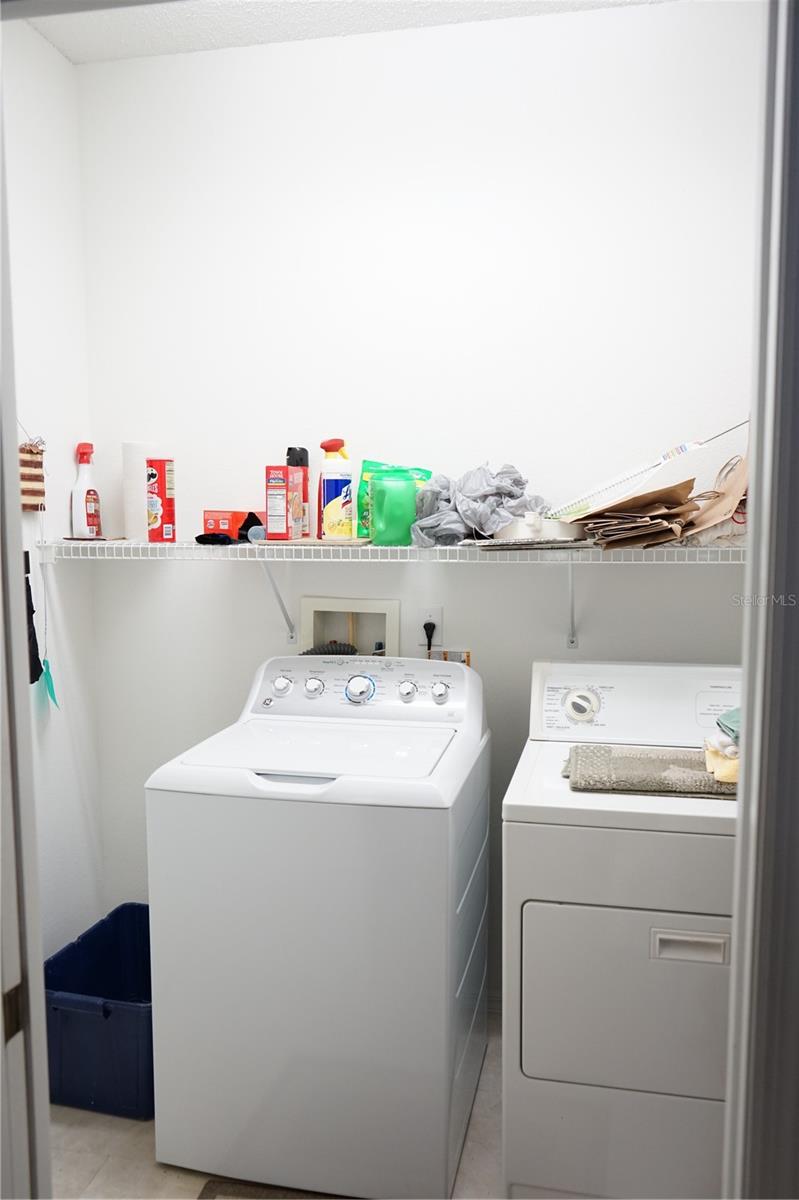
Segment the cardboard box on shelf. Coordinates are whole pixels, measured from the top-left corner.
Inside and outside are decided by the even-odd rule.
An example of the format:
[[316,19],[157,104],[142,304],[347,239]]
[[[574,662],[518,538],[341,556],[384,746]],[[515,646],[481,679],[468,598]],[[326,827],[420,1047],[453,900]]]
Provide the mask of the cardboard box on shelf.
[[294,540],[303,538],[303,468],[283,464],[266,467],[266,540]]
[[[234,541],[238,539],[239,529],[251,510],[204,510],[203,517],[203,532],[207,534],[212,533],[229,535]],[[266,511],[255,511],[255,514],[265,526],[266,520]]]

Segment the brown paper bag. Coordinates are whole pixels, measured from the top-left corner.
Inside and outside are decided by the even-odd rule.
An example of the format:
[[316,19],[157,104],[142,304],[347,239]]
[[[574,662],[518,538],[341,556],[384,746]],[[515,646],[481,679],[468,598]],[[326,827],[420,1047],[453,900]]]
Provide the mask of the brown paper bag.
[[700,512],[691,518],[686,524],[684,536],[688,538],[690,534],[711,528],[731,518],[747,491],[748,483],[748,466],[746,457],[742,457],[722,482],[717,483],[716,493],[701,503]]
[[646,493],[628,496],[609,505],[599,507],[578,517],[581,523],[590,521],[594,517],[617,514],[640,514],[642,510],[657,505],[669,509],[681,506],[688,502],[696,480],[692,478],[670,486]]

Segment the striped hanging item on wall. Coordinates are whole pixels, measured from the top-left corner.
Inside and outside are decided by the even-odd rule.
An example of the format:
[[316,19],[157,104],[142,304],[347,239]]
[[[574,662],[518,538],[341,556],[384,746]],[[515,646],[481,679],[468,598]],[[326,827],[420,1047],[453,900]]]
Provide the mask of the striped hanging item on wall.
[[19,445],[21,503],[23,512],[37,512],[45,509],[45,490],[43,460],[45,445],[42,439],[38,438]]

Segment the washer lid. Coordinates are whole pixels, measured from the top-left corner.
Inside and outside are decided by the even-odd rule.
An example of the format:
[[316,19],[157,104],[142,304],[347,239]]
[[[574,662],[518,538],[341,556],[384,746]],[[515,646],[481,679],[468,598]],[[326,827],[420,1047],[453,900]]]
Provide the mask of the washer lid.
[[291,721],[256,717],[239,723],[204,741],[181,756],[180,763],[195,767],[241,768],[256,772],[289,776],[370,777],[393,779],[418,779],[430,776],[455,735],[455,731],[449,728],[367,724],[353,721]]

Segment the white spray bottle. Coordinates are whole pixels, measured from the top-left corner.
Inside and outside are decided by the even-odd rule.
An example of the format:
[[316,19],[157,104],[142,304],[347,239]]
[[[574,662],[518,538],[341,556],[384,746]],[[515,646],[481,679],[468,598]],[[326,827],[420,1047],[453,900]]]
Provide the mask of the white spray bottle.
[[94,485],[92,464],[93,444],[84,442],[77,445],[78,469],[76,482],[72,490],[71,498],[72,536],[77,539],[95,539],[102,538],[99,495]]

